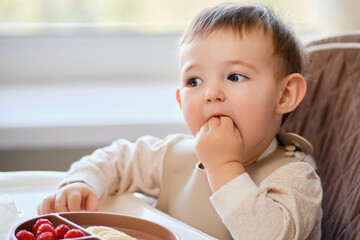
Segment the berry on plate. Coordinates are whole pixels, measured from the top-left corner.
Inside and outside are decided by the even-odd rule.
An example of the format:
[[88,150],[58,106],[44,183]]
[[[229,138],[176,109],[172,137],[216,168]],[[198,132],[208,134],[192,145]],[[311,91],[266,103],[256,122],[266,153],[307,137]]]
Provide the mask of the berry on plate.
[[19,240],[35,240],[35,239],[34,235],[30,232],[26,230],[19,230],[21,231],[17,232],[16,237]]
[[59,239],[63,239],[65,235],[70,229],[67,225],[63,224],[62,224],[58,226],[57,226],[55,230],[57,235],[58,240]]
[[45,224],[40,225],[36,234],[36,238],[37,237],[43,233],[48,232],[52,233],[53,236],[56,240],[57,236],[56,232],[53,226],[47,223],[43,223]]
[[36,237],[36,240],[52,240],[56,239],[51,232],[44,232],[42,233]]
[[70,230],[65,234],[64,239],[74,238],[81,237],[85,236],[85,233],[82,231],[78,229],[72,229]]
[[52,227],[53,225],[49,220],[44,218],[41,218],[37,220],[35,224],[34,224],[32,228],[32,232],[35,234],[37,233],[38,229],[40,226],[41,225],[46,223],[51,225]]

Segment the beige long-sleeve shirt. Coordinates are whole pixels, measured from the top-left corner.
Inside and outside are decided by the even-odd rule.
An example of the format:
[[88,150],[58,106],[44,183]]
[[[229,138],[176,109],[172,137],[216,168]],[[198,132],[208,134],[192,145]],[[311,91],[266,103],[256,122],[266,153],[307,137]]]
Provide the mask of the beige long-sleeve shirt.
[[[321,232],[320,227],[322,215],[321,206],[322,195],[321,182],[315,171],[309,164],[302,162],[295,162],[281,167],[269,176],[258,186],[251,180],[250,176],[246,173],[232,180],[212,195],[210,199],[217,212],[234,239],[320,239]],[[175,134],[162,139],[150,136],[141,137],[134,143],[122,139],[115,142],[108,147],[101,149],[73,164],[67,175],[60,185],[74,181],[83,181],[92,186],[100,197],[118,192],[141,192],[151,196],[158,197],[162,188],[163,164],[167,150],[174,144],[180,141],[193,138],[189,135]]]

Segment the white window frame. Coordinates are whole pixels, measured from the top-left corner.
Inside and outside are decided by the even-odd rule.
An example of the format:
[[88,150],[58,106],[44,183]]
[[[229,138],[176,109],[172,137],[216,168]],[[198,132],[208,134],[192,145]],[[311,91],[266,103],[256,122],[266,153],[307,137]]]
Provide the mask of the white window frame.
[[74,81],[146,81],[148,77],[162,81],[176,81],[178,77],[178,71],[176,55],[177,51],[176,46],[180,35],[154,35],[124,34],[110,35],[88,34],[62,35],[56,34],[44,34],[32,36],[0,36],[0,84],[10,84],[40,82],[44,83]]
[[[73,84],[84,84],[84,89],[89,84],[93,90],[95,84],[101,84],[110,86],[124,84],[136,93],[139,86],[149,89],[150,95],[153,84],[156,95],[160,95],[158,86],[164,84],[169,85],[168,92],[161,99],[154,102],[167,101],[171,102],[157,107],[155,111],[169,114],[163,116],[161,122],[142,115],[135,110],[127,111],[127,103],[113,101],[114,109],[121,109],[115,119],[117,121],[121,114],[135,113],[127,118],[128,122],[99,122],[98,115],[92,123],[91,119],[83,124],[77,120],[74,124],[59,121],[42,126],[27,119],[29,115],[17,113],[18,109],[25,108],[27,99],[21,94],[7,99],[21,99],[13,110],[5,106],[0,111],[5,124],[0,124],[0,149],[15,149],[71,147],[93,147],[107,145],[119,137],[133,140],[145,134],[150,134],[160,137],[164,137],[169,134],[179,132],[188,133],[175,100],[174,86],[178,85],[177,42],[181,35],[167,35],[113,34],[106,35],[90,34],[61,35],[57,34],[42,34],[30,36],[0,36],[0,90],[5,91],[26,86],[40,86],[45,92],[48,85],[52,92],[55,85],[62,85],[71,88]],[[11,118],[21,119],[20,124],[12,125]],[[151,97],[145,95],[144,101],[152,101]],[[85,98],[94,99],[90,94],[83,94]],[[39,109],[46,109],[47,106],[32,106]],[[71,115],[71,112],[65,112],[61,114]],[[131,119],[140,120],[137,124]],[[46,103],[40,99],[39,104]],[[83,115],[88,115],[92,113],[87,112]],[[134,84],[133,88],[129,85]]]

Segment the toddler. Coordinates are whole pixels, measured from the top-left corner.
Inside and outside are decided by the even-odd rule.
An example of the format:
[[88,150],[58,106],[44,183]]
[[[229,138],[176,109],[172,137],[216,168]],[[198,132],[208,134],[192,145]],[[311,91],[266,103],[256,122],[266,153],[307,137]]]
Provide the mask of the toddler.
[[306,93],[306,84],[303,75],[306,59],[304,51],[292,32],[268,7],[258,5],[221,4],[203,10],[194,19],[182,37],[179,48],[180,85],[176,95],[187,125],[192,135],[175,134],[162,139],[146,135],[133,143],[122,139],[114,142],[111,146],[101,149],[73,164],[55,194],[43,200],[38,209],[39,214],[54,212],[87,210],[94,211],[98,209],[100,199],[106,195],[127,192],[140,192],[157,198],[156,208],[219,239],[320,239],[322,189],[320,180],[309,160],[312,147],[305,139],[295,134],[278,132],[285,115],[297,107]]

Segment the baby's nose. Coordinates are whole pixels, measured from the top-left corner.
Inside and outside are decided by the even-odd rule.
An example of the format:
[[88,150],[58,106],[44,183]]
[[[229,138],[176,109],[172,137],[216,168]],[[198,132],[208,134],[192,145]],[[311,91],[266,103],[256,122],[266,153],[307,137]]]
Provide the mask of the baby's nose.
[[211,102],[223,102],[225,99],[225,95],[221,88],[218,86],[212,86],[208,88],[206,92],[205,97],[206,102],[210,103]]

